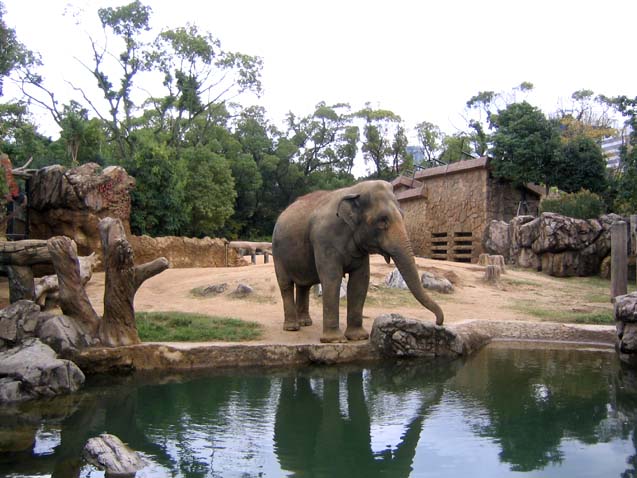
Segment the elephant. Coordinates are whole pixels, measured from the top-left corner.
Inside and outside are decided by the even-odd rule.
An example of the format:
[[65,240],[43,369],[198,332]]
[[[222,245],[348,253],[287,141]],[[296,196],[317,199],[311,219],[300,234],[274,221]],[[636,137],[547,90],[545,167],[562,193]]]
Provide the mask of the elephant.
[[[323,330],[320,341],[326,343],[365,340],[370,336],[362,324],[364,304],[368,290],[370,275],[369,254],[381,254],[389,265],[392,258],[412,294],[426,308],[435,314],[437,325],[443,325],[444,315],[438,304],[428,296],[422,286],[400,208],[390,183],[380,180],[361,182],[352,186],[332,191],[316,191],[299,198],[284,210],[278,218],[273,231],[272,244],[275,272],[283,301],[284,313],[284,330],[295,331],[313,323],[309,314],[309,294],[312,286],[321,282],[323,293]],[[344,334],[339,327],[339,295],[342,279],[346,273],[349,277],[347,287],[347,325]]]

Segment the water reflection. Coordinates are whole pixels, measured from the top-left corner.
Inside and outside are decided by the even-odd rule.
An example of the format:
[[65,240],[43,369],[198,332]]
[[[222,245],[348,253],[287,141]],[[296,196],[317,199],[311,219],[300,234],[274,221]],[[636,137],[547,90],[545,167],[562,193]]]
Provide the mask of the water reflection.
[[95,383],[80,395],[0,410],[0,475],[87,476],[79,457],[87,438],[105,432],[117,435],[153,463],[137,476],[211,477],[216,476],[392,476],[505,476],[532,471],[533,476],[603,476],[637,477],[637,375],[620,367],[612,353],[494,348],[484,350],[464,363],[414,362],[386,364],[369,368],[349,367],[218,373],[206,376],[164,377],[162,382],[138,376],[119,380],[116,384]]

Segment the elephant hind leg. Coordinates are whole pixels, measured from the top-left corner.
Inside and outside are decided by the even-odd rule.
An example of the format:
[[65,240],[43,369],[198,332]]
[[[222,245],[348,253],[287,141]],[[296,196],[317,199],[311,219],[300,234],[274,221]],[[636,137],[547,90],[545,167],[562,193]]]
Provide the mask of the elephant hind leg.
[[296,285],[296,313],[298,322],[300,326],[308,326],[312,325],[312,320],[309,314],[309,297],[311,286],[304,286]]

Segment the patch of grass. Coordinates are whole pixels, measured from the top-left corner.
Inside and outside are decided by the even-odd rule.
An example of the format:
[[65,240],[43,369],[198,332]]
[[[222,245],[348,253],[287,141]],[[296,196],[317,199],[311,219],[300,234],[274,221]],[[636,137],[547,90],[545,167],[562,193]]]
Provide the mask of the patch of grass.
[[549,321],[571,323],[598,324],[614,324],[614,316],[612,310],[601,310],[589,312],[583,312],[558,309],[552,309],[539,307],[530,302],[522,302],[513,306],[512,309],[538,318],[544,320]]
[[541,285],[540,283],[535,281],[523,279],[515,279],[508,277],[501,277],[501,281],[505,284],[508,284],[514,286],[523,286],[540,287]]
[[136,312],[136,322],[139,335],[142,341],[181,341],[185,342],[194,341],[239,341],[254,340],[260,338],[262,334],[262,326],[257,323],[229,317],[218,317],[198,314],[175,312]]

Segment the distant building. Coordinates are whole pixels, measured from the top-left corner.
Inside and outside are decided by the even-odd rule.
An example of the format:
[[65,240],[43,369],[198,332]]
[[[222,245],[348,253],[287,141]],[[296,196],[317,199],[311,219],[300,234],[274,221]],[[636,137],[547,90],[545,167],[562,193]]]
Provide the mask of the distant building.
[[404,213],[406,227],[415,255],[459,262],[477,262],[480,253],[484,252],[482,242],[484,231],[491,220],[510,221],[513,217],[523,214],[537,215],[544,189],[532,184],[517,188],[512,182],[492,177],[488,158],[481,157],[417,171],[412,177],[399,176],[392,181],[394,192]]
[[630,132],[629,130],[624,130],[620,135],[602,140],[601,147],[605,159],[607,163],[607,167],[617,169],[620,165],[620,153],[621,147],[627,144],[628,139]]
[[420,146],[407,146],[406,149],[407,153],[412,155],[414,162],[414,164],[419,165],[424,161],[424,148]]

